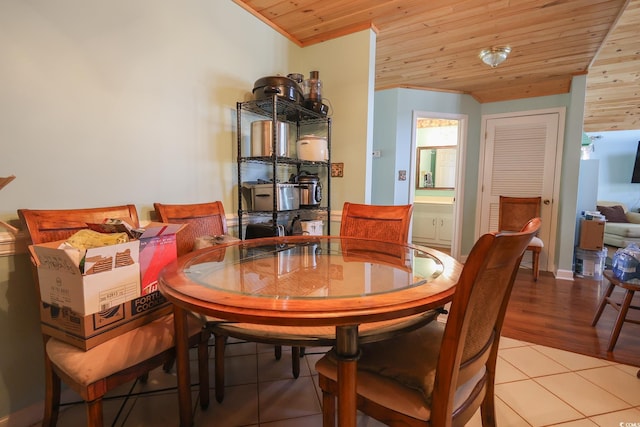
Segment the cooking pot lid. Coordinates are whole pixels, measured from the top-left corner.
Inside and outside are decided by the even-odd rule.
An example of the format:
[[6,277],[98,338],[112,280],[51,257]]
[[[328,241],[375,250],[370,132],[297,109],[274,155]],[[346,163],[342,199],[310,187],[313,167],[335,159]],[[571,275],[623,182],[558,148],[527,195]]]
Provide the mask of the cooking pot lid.
[[302,95],[302,90],[299,85],[296,81],[288,77],[282,76],[266,76],[259,79],[255,81],[253,90],[267,86],[279,86],[281,85],[294,87],[296,91],[300,92]]
[[320,181],[318,175],[314,175],[308,174],[310,175],[299,175],[298,178],[298,182],[301,183],[312,183]]

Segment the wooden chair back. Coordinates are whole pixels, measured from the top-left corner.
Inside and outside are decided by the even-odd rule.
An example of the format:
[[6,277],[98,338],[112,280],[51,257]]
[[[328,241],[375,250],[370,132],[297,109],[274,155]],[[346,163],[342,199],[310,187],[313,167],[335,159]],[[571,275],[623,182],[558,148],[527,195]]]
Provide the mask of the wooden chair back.
[[[43,332],[45,376],[45,397],[43,425],[56,425],[60,406],[61,381],[77,392],[86,401],[87,425],[99,427],[103,425],[102,397],[105,393],[138,377],[145,381],[150,370],[163,365],[167,371],[172,364],[174,355],[173,332],[173,315],[169,314],[159,319],[117,336],[91,349],[84,351],[52,338]],[[29,234],[33,245],[66,239],[81,229],[88,228],[87,223],[100,223],[106,218],[116,218],[124,220],[134,227],[139,227],[138,213],[134,205],[76,209],[44,210],[21,209],[17,211]],[[189,322],[189,346],[198,345],[198,359],[201,399],[202,407],[208,406],[208,382],[207,351],[208,331],[203,331],[201,322],[194,318]],[[148,357],[141,356],[142,352],[131,347],[131,342],[145,342],[152,343],[145,347]],[[38,297],[40,292],[36,267],[34,262],[33,271]],[[110,355],[109,350],[118,348],[118,356]],[[105,377],[100,378],[98,374],[104,372]],[[94,364],[100,365],[101,369],[95,369]]]
[[[495,367],[501,330],[508,302],[522,256],[541,223],[540,218],[534,218],[525,224],[521,232],[505,234],[495,233],[486,234],[480,237],[469,254],[458,282],[443,336],[442,345],[439,355],[431,408],[432,412],[431,425],[452,425],[447,421],[454,413],[454,398],[460,386],[470,381],[477,381],[476,386],[466,400],[468,404],[457,410],[454,416],[463,422],[456,421],[453,425],[464,425],[474,414],[487,394],[494,395]],[[483,408],[483,412],[493,413],[493,408]]]
[[106,218],[116,218],[126,220],[132,226],[136,228],[140,226],[137,211],[135,205],[123,205],[119,206],[79,209],[42,210],[20,209],[17,211],[20,218],[26,227],[33,244],[38,244],[67,239],[79,230],[88,228],[87,223],[100,223]]
[[500,196],[499,201],[499,218],[498,231],[520,231],[525,224],[530,220],[534,218],[540,217],[541,207],[541,197],[514,197]]
[[[361,358],[358,363],[357,408],[368,415],[389,425],[446,427],[466,425],[481,406],[482,426],[496,426],[494,400],[495,368],[501,330],[508,302],[523,253],[540,226],[540,218],[534,218],[519,232],[484,234],[474,245],[461,272],[446,323],[433,322],[413,332],[376,343],[363,345]],[[339,391],[337,367],[328,354],[315,365],[319,375],[319,384],[323,392],[323,417],[326,426],[335,424],[335,397]]]
[[[541,209],[541,197],[514,197],[500,196],[499,203],[499,220],[498,231],[519,231],[530,219],[540,217]],[[537,281],[539,274],[540,255],[544,244],[542,240],[536,235],[527,249],[532,255],[532,272],[534,281]]]
[[340,233],[341,236],[355,237],[399,243],[404,243],[408,242],[409,227],[413,208],[413,204],[403,205],[380,205],[358,204],[345,202],[343,206]]
[[196,204],[170,204],[154,203],[154,207],[159,220],[166,223],[186,224],[186,226],[178,232],[177,237],[178,257],[193,250],[195,239],[202,236],[211,236],[227,234],[228,232],[225,213],[223,205],[220,201],[211,202]]
[[[122,205],[120,206],[76,209],[60,209],[48,210],[18,209],[17,212],[28,233],[32,244],[39,244],[63,240],[68,238],[80,230],[88,228],[88,223],[99,223],[108,218],[116,218],[124,220],[134,227],[139,227],[139,221],[135,205]],[[38,284],[38,280],[35,260],[32,259],[32,271],[36,285]],[[37,286],[38,298],[40,295],[40,288]]]

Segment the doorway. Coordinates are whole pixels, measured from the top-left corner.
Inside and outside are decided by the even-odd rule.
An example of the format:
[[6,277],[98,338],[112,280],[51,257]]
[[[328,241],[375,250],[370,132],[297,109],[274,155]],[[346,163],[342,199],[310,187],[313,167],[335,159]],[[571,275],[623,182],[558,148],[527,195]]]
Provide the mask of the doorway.
[[552,236],[556,236],[560,174],[562,154],[562,136],[564,132],[564,108],[483,116],[481,133],[484,137],[481,142],[478,188],[478,204],[476,228],[476,240],[481,234],[498,230],[499,200],[500,195],[515,197],[542,197],[541,211],[542,225],[538,236],[545,242],[540,257],[539,271],[554,271],[553,263],[555,246]]
[[467,126],[467,115],[414,111],[413,116],[411,155],[411,166],[409,178],[409,200],[414,206],[411,233],[411,242],[437,248],[449,252],[456,258],[460,258],[462,200],[464,176],[464,166]]

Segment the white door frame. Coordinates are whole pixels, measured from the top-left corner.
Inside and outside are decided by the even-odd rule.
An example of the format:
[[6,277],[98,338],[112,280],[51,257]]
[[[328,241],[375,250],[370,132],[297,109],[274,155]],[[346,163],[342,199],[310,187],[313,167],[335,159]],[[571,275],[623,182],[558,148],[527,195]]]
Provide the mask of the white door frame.
[[486,128],[488,120],[493,119],[528,116],[546,114],[558,114],[557,146],[556,148],[555,169],[552,200],[552,207],[550,229],[551,240],[548,245],[548,261],[547,270],[555,273],[557,269],[555,262],[555,256],[556,244],[555,239],[557,235],[559,203],[560,185],[562,170],[562,162],[564,142],[565,122],[566,109],[563,107],[535,110],[494,114],[488,115],[482,115],[481,122],[481,135],[479,159],[476,216],[474,238],[476,240],[480,237],[481,223],[481,211],[483,192],[484,171],[486,144]]
[[[453,212],[453,231],[451,247],[451,254],[455,259],[460,259],[462,217],[463,209],[464,179],[465,175],[468,116],[464,114],[454,114],[438,112],[431,112],[414,110],[412,120],[412,136],[410,156],[410,174],[408,179],[415,183],[408,186],[409,190],[408,199],[410,203],[414,203],[415,193],[416,159],[417,145],[417,118],[433,118],[453,120],[459,120],[456,160],[456,179]],[[410,230],[410,237],[412,234],[412,230]]]

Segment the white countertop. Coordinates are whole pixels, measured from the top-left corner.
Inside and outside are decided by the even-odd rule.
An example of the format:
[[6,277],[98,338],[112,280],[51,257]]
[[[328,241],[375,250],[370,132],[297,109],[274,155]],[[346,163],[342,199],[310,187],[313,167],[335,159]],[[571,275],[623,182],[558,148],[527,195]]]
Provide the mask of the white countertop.
[[453,197],[441,197],[429,196],[427,197],[415,197],[414,200],[414,204],[453,204]]

